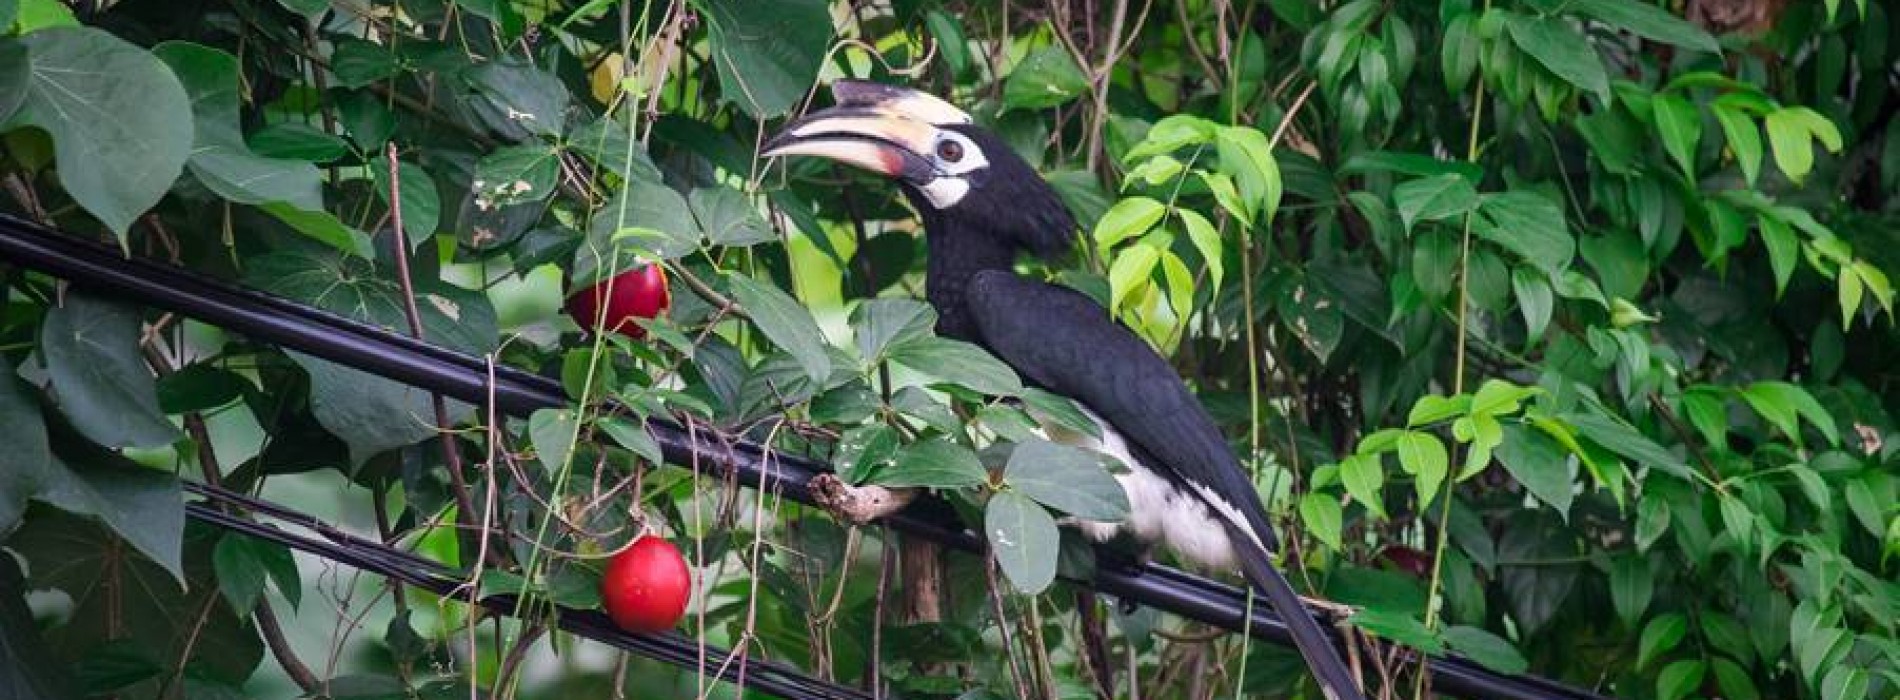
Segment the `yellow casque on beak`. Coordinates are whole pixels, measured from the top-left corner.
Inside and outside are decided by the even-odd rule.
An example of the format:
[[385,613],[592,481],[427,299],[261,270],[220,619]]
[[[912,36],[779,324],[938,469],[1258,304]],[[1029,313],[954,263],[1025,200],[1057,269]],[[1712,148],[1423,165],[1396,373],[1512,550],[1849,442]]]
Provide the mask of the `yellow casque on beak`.
[[970,116],[938,98],[918,91],[862,81],[839,81],[832,86],[837,106],[798,118],[766,143],[762,154],[768,157],[807,155],[823,157],[915,183],[926,182],[937,176],[928,156],[937,142],[940,124],[968,124]]

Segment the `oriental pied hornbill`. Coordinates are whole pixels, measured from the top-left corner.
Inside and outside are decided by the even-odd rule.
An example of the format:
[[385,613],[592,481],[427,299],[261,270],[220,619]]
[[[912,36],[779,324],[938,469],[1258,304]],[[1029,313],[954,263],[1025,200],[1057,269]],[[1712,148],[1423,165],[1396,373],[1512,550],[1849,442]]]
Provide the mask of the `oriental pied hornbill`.
[[1362,695],[1328,639],[1269,560],[1276,541],[1256,491],[1216,425],[1168,362],[1092,299],[1074,290],[1019,276],[1012,269],[1019,250],[1050,257],[1073,247],[1077,224],[1054,190],[999,138],[973,124],[969,115],[936,97],[916,91],[860,81],[839,81],[832,86],[837,105],[795,120],[765,145],[766,156],[811,155],[834,159],[894,178],[922,219],[927,243],[926,297],[939,313],[939,334],[981,344],[1031,383],[1074,400],[1102,426],[1102,437],[1066,436],[1122,461],[1130,470],[1119,476],[1132,508],[1124,523],[1082,523],[1085,533],[1102,541],[1125,529],[1147,543],[1165,542],[1182,557],[1209,567],[1238,568],[1281,615],[1328,698],[1357,700]]

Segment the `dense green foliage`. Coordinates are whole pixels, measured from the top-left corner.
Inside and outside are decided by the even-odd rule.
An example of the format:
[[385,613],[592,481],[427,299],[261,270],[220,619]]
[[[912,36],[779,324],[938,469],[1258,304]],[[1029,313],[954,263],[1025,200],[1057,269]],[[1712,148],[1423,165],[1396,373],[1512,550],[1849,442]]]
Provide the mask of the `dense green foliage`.
[[[1099,457],[1039,439],[1036,424],[1089,428],[1071,403],[1031,388],[978,347],[933,336],[915,219],[888,184],[819,162],[764,163],[757,144],[841,76],[912,85],[962,104],[1046,174],[1081,220],[1086,242],[1068,260],[1022,268],[1087,291],[1171,358],[1233,438],[1280,523],[1298,584],[1354,608],[1351,625],[1376,637],[1633,698],[1864,698],[1900,693],[1900,425],[1893,281],[1900,254],[1900,9],[1886,1],[1648,0],[833,2],[826,0],[249,0],[121,3],[0,0],[0,208],[203,272],[563,379],[577,405],[495,425],[484,410],[175,317],[85,295],[0,259],[0,543],[0,687],[19,697],[469,697],[471,683],[495,697],[731,695],[694,674],[623,659],[537,623],[471,618],[463,603],[405,592],[183,518],[181,480],[210,481],[285,501],[468,570],[481,591],[527,592],[590,607],[601,558],[643,528],[675,539],[696,566],[703,591],[682,631],[852,684],[870,676],[905,697],[1089,696],[1086,620],[1104,617],[1121,697],[1315,696],[1293,653],[1097,600],[1087,616],[1058,572],[1093,565],[1063,516],[1116,519],[1128,506]],[[931,488],[995,541],[993,562],[947,557],[939,614],[900,615],[894,537],[658,460],[642,419],[660,415],[831,463],[847,482]],[[563,291],[650,260],[666,264],[675,304],[644,341],[584,334],[558,311]],[[1385,657],[1365,657],[1369,678],[1392,697],[1423,697],[1420,681]]]

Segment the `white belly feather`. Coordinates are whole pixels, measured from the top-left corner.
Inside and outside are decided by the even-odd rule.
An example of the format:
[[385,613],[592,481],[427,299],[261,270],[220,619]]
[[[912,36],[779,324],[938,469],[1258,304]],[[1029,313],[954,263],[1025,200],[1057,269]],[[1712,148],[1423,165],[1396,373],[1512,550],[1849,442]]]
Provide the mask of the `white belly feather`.
[[1226,530],[1215,518],[1215,512],[1234,523],[1260,543],[1257,535],[1229,500],[1204,487],[1197,487],[1198,495],[1179,488],[1133,455],[1125,439],[1097,414],[1078,403],[1078,408],[1099,426],[1102,436],[1100,440],[1084,433],[1077,433],[1052,424],[1044,424],[1043,431],[1052,441],[1093,450],[1117,459],[1127,467],[1127,472],[1116,475],[1128,497],[1130,513],[1124,522],[1073,521],[1087,537],[1099,542],[1108,540],[1125,529],[1141,542],[1166,545],[1183,559],[1203,566],[1231,570],[1235,564],[1233,547]]

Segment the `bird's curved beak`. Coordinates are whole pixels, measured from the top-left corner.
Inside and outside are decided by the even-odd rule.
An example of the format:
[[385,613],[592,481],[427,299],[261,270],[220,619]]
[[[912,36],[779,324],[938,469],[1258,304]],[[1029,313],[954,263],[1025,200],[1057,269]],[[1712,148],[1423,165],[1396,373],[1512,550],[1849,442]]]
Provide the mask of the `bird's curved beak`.
[[968,123],[968,115],[936,97],[913,90],[860,81],[839,81],[832,86],[838,106],[815,112],[793,121],[764,145],[763,154],[767,157],[807,155],[829,158],[921,186],[939,175],[928,156],[936,144],[940,123]]

